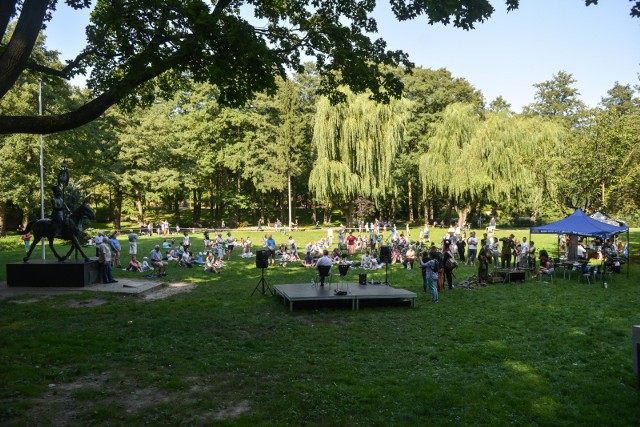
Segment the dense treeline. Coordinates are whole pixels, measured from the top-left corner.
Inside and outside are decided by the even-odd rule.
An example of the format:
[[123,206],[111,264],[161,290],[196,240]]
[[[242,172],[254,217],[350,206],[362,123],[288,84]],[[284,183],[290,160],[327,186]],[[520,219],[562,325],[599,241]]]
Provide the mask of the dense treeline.
[[[291,220],[328,222],[378,218],[416,223],[455,219],[461,222],[476,220],[489,210],[503,219],[528,217],[534,220],[561,215],[576,207],[634,219],[639,207],[640,105],[636,87],[615,83],[595,109],[587,109],[580,100],[571,74],[560,71],[548,81],[536,85],[535,101],[517,115],[501,97],[486,104],[481,92],[448,71],[417,68],[410,74],[400,74],[406,87],[403,98],[377,105],[367,94],[354,94],[345,89],[346,101],[335,105],[317,94],[318,78],[313,67],[279,82],[274,96],[260,95],[242,108],[221,107],[216,86],[197,82],[168,101],[157,101],[149,108],[126,113],[111,108],[102,118],[75,130],[44,136],[45,183],[54,183],[60,163],[66,158],[72,173],[72,187],[66,192],[70,205],[87,195],[116,229],[125,218],[142,223],[156,219],[151,210],[161,207],[183,225],[257,224],[258,219],[289,221],[289,199],[291,203]],[[39,139],[31,134],[2,136],[0,162],[4,174],[0,190],[0,223],[3,234],[7,225],[40,215],[39,190]],[[34,114],[39,106],[37,77],[27,72],[0,104],[0,109]],[[73,101],[82,104],[88,94],[55,80],[43,82],[44,115],[71,109]],[[178,219],[183,206],[190,206],[190,218]],[[56,55],[41,48],[55,63]]]

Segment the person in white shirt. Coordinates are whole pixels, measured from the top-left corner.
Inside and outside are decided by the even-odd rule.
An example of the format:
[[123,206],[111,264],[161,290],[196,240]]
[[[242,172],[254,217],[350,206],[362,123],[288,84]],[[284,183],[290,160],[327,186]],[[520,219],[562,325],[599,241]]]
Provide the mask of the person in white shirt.
[[529,242],[528,242],[526,237],[523,237],[521,246],[520,259],[520,264],[521,268],[527,268],[528,263],[529,247]]
[[468,247],[468,251],[467,255],[468,257],[466,263],[467,265],[471,264],[471,265],[475,266],[477,251],[478,240],[475,236],[475,232],[473,231],[472,231],[468,240],[467,241]]
[[577,248],[577,257],[580,259],[585,259],[586,255],[586,250],[581,242],[579,242]]

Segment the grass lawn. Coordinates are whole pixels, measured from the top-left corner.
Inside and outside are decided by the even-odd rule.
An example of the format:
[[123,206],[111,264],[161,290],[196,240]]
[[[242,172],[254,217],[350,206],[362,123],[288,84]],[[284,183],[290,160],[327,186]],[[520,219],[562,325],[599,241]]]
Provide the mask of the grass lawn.
[[[396,264],[389,269],[392,285],[419,293],[417,306],[365,306],[354,312],[347,305],[297,309],[291,314],[280,298],[250,294],[261,275],[253,260],[235,257],[219,275],[205,274],[200,268],[188,269],[170,268],[168,281],[186,281],[199,285],[192,291],[153,301],[118,295],[92,293],[43,297],[26,296],[0,300],[0,426],[45,425],[365,425],[607,425],[640,426],[640,394],[632,366],[631,326],[640,324],[640,268],[633,262],[628,280],[625,274],[616,275],[608,287],[559,278],[549,285],[534,281],[516,284],[498,284],[474,290],[458,289],[443,292],[437,305],[422,290],[420,270],[405,270]],[[267,269],[270,284],[309,282],[311,271],[292,265]],[[23,254],[16,236],[5,241],[0,257],[0,280],[4,280],[6,263],[20,260]],[[321,230],[293,233],[300,247],[327,234]],[[555,249],[555,236],[533,236],[537,248]],[[143,237],[139,244],[139,257],[145,256],[160,238]],[[455,272],[459,281],[476,271],[464,265]],[[234,233],[236,238],[251,236],[256,247],[264,233]],[[518,237],[528,236],[528,230],[500,230],[499,237],[513,232]],[[191,238],[196,249],[203,247],[201,234]],[[633,230],[632,242],[640,242],[640,230]],[[116,278],[134,274],[115,269]],[[432,237],[440,237],[441,231],[432,230]],[[99,298],[102,305],[89,304]]]

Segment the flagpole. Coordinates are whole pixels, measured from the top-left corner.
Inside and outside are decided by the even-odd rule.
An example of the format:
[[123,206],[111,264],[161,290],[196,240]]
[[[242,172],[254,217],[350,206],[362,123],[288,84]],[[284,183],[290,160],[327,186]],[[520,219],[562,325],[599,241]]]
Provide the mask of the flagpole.
[[[43,162],[43,138],[40,132],[39,139],[40,161],[40,185],[41,207],[41,219],[44,219],[44,185]],[[42,116],[42,101],[41,82],[39,82],[39,91],[38,95],[39,109],[39,115]],[[41,244],[42,251],[41,254],[41,259],[45,260],[46,257],[45,252],[45,239],[42,239]]]

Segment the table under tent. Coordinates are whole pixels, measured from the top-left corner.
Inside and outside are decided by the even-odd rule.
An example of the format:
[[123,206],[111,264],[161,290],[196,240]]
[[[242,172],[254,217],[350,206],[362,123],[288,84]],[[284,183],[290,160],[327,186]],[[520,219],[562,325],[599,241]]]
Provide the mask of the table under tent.
[[[561,220],[545,225],[530,228],[530,234],[547,234],[568,235],[577,244],[577,238],[580,237],[598,238],[604,241],[625,232],[627,235],[625,252],[628,253],[630,241],[629,240],[629,227],[625,225],[615,225],[595,219],[587,215],[581,209],[576,209],[574,213]],[[567,250],[569,261],[575,256],[575,252],[571,253]],[[558,238],[558,258],[560,258],[560,243]],[[629,274],[629,264],[627,259],[627,278]]]

